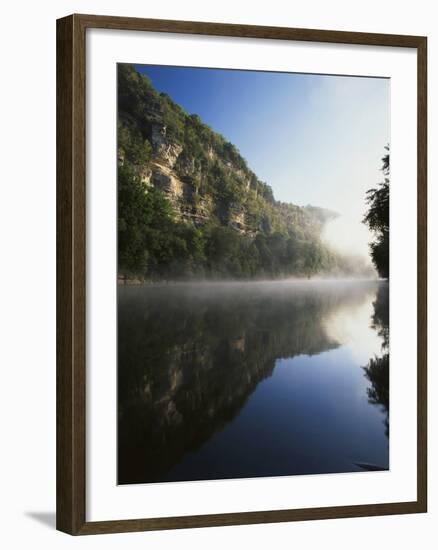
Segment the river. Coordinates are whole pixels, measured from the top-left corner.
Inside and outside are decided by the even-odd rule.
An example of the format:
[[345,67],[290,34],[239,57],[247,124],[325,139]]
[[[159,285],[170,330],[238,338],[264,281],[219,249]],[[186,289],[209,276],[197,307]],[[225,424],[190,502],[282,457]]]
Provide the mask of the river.
[[124,286],[118,288],[118,484],[309,474],[320,474],[389,469],[388,283],[376,281],[309,281],[203,283]]

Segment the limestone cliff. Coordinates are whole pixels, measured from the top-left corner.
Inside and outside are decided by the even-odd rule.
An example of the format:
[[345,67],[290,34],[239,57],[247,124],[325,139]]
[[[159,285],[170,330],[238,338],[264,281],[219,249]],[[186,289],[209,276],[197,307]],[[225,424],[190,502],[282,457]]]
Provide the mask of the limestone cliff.
[[[118,146],[119,180],[119,199],[119,271],[148,277],[158,275],[172,277],[199,275],[205,277],[216,275],[238,277],[276,276],[290,274],[307,276],[312,273],[337,270],[342,262],[320,239],[324,223],[337,216],[332,211],[312,206],[303,207],[275,200],[271,187],[257,177],[235,146],[208,126],[195,114],[188,114],[167,95],[156,91],[148,80],[129,65],[119,64],[118,69]],[[165,213],[159,220],[156,211],[167,212],[166,208],[156,209],[159,193],[171,206],[171,214]],[[165,243],[157,231],[166,228],[168,238]]]

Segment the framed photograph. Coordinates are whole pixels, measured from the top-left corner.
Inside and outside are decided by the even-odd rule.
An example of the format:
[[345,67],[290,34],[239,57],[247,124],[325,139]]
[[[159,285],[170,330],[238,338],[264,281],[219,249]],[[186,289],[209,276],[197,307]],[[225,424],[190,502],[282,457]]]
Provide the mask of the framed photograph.
[[73,535],[426,512],[427,507],[426,266],[427,66],[425,37],[83,15],[73,15],[57,21],[57,529]]

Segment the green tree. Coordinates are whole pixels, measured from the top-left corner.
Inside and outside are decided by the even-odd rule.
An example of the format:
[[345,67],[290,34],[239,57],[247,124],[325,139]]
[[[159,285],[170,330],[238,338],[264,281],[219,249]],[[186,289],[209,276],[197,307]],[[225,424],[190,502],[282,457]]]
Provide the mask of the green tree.
[[174,232],[173,212],[171,206],[161,191],[147,186],[140,178],[129,164],[118,167],[118,241],[119,267],[122,272],[144,276],[153,273],[156,266],[170,261],[176,245],[171,238]]
[[374,239],[370,244],[371,258],[380,276],[385,278],[389,278],[389,193],[390,157],[389,146],[385,147],[387,152],[382,159],[382,171],[384,175],[384,180],[377,185],[377,187],[368,190],[366,196],[366,202],[368,205],[368,210],[364,218],[364,222],[374,234]]

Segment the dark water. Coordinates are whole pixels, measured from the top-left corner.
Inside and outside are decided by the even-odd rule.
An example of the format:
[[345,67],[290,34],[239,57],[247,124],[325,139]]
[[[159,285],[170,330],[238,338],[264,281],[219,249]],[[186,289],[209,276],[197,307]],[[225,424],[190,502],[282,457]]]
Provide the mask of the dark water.
[[388,418],[389,402],[388,379],[388,284],[376,282],[307,282],[195,284],[120,287],[118,311],[118,480],[120,484],[135,483],[361,471],[389,468]]

